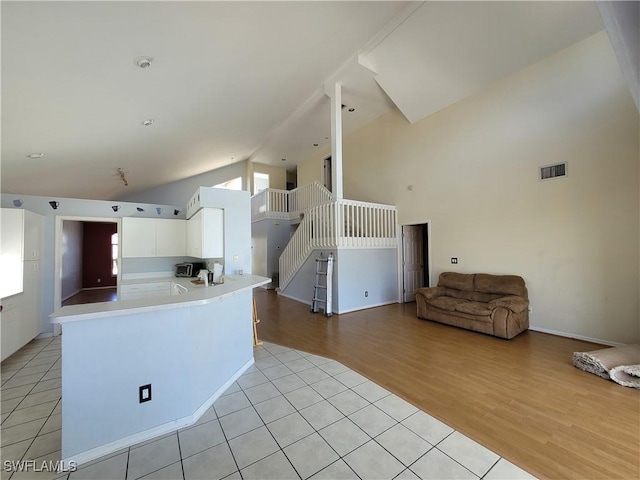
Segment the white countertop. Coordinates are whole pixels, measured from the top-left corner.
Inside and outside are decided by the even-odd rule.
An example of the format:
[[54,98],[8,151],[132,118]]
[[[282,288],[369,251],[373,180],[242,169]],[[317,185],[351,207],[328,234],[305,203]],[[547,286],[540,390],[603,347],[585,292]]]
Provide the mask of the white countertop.
[[212,286],[196,285],[191,282],[192,278],[182,278],[170,277],[123,280],[120,285],[130,284],[151,283],[167,281],[177,283],[187,288],[189,292],[179,295],[129,300],[65,306],[50,314],[51,322],[61,324],[69,322],[125,315],[137,313],[172,309],[176,308],[202,305],[221,300],[238,293],[271,282],[270,278],[254,275],[243,275],[241,276],[224,276],[224,283]]

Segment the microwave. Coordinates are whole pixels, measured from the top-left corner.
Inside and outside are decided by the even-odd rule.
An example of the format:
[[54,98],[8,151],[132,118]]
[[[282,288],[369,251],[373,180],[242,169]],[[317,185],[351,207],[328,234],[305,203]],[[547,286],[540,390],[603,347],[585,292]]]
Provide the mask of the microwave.
[[196,262],[194,263],[180,263],[175,265],[176,268],[175,273],[175,277],[196,277],[201,269],[206,269],[206,264],[203,262]]
[[180,263],[175,265],[176,269],[175,272],[175,276],[178,277],[192,277],[193,264],[189,263]]

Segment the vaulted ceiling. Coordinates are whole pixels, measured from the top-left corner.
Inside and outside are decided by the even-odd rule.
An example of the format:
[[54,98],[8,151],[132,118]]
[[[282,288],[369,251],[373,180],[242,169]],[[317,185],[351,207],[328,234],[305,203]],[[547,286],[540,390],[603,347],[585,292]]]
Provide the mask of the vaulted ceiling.
[[[411,123],[479,91],[500,78],[525,67],[604,28],[593,2],[303,2],[2,2],[2,192],[102,199],[115,199],[246,159],[291,168],[329,143],[329,100],[324,87],[337,81],[343,85],[343,103],[356,110],[343,112],[345,134],[397,107]],[[144,55],[152,59],[149,68],[139,68],[133,60]],[[117,169],[124,171],[130,186],[124,186]],[[42,158],[27,158],[32,152],[45,154]],[[154,124],[145,127],[141,122],[152,119]]]

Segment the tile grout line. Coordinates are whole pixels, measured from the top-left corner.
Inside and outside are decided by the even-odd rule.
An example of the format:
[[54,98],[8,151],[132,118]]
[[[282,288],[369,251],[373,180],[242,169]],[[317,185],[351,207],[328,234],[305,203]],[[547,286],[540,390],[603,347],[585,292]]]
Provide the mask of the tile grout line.
[[[481,479],[482,478],[495,466],[502,457],[501,458],[498,454],[498,459],[492,465],[482,477],[478,476],[467,467],[456,460],[438,448],[437,446],[441,443],[447,438],[454,434],[458,430],[453,429],[453,431],[451,432],[442,439],[436,444],[434,445],[427,441],[427,443],[432,446],[426,452],[421,455],[409,465],[407,465],[399,459],[391,452],[378,442],[377,443],[376,438],[397,425],[402,425],[406,428],[413,433],[417,435],[425,441],[427,440],[425,439],[419,435],[419,434],[408,427],[403,425],[402,422],[416,413],[417,413],[423,410],[417,409],[417,411],[408,416],[401,421],[396,420],[394,417],[392,417],[386,412],[372,402],[358,394],[357,392],[352,389],[367,382],[363,382],[359,384],[352,387],[346,386],[347,390],[350,390],[355,394],[362,398],[370,404],[357,410],[353,412],[349,415],[344,415],[344,413],[338,409],[338,410],[345,416],[343,417],[348,419],[358,428],[369,437],[369,439],[365,444],[370,442],[368,441],[373,441],[388,453],[401,464],[404,468],[398,475],[402,474],[405,470],[409,469],[411,472],[415,474],[411,468],[413,465],[435,448],[436,449],[441,453],[446,456],[454,462],[459,465],[463,468],[468,471],[473,475]],[[379,409],[384,413],[392,418],[396,423],[379,434],[374,437],[373,437],[363,430],[350,418],[349,417],[355,413],[356,413],[368,407],[370,405],[372,405]],[[343,392],[341,392],[337,394],[330,397],[326,398],[319,392],[315,389],[313,387],[314,384],[322,382],[323,381],[328,379],[324,379],[313,383],[313,384],[308,384],[308,383],[305,385],[310,387],[316,392],[322,396],[323,396],[323,400],[328,401],[329,401],[329,398],[333,398]],[[342,459],[349,468],[351,468],[348,463],[344,460],[344,457],[355,451],[359,448],[363,446],[361,445],[351,451],[347,453],[343,456],[337,453],[336,451],[336,454],[338,454],[339,458]],[[320,368],[320,370],[325,371],[320,366],[330,362],[325,362],[325,363],[318,365],[314,364],[315,368]],[[390,392],[389,393],[389,394],[384,396],[377,400],[378,401],[388,397],[394,393]],[[326,442],[324,438],[321,433],[312,426],[311,426],[320,436]],[[327,427],[336,423],[344,419],[340,419],[322,428],[327,428]],[[333,374],[328,377],[334,379],[342,384]],[[299,413],[301,412],[294,405],[294,408],[296,408],[296,412]],[[345,367],[349,370],[344,371],[346,372],[341,372],[341,373],[345,373],[348,371],[354,371]],[[300,387],[299,389],[293,390],[295,391],[306,387]],[[286,363],[281,362],[281,364],[286,366]],[[327,443],[333,450],[333,447],[327,442]],[[271,379],[267,379],[272,383],[273,383]],[[303,439],[301,439],[293,443],[296,443]],[[317,472],[310,476],[312,476],[320,472]],[[292,349],[290,350],[294,351],[298,350]],[[275,358],[277,358],[276,356],[272,354]],[[260,369],[259,365],[256,367]],[[372,380],[367,379],[367,381],[371,381]],[[301,413],[300,415],[304,418],[304,417]],[[342,365],[341,363],[336,361],[338,363]],[[314,367],[309,367],[309,369],[310,369]],[[340,373],[336,374],[336,375],[340,375]],[[307,436],[303,438],[307,438],[309,436]],[[274,368],[272,367],[266,367],[269,368]],[[319,403],[321,402],[315,402],[317,403],[315,404]],[[418,408],[416,407],[414,406],[414,408]],[[365,378],[367,377],[362,376]],[[371,382],[374,383],[375,385],[375,382]],[[491,452],[494,453],[495,455],[495,452]],[[334,461],[332,464],[335,463]],[[323,469],[319,470],[322,471]],[[296,374],[296,372],[293,373]]]
[[[221,431],[224,437],[227,444],[228,449],[231,454],[237,469],[238,474],[239,474],[242,480],[243,477],[241,471],[236,458],[229,442],[229,440],[220,420],[221,417],[219,416],[217,411],[214,407],[215,403],[215,401],[213,406],[212,404],[212,408],[214,408]],[[215,448],[215,446],[213,447],[209,447],[211,448]],[[233,413],[234,412],[230,412],[229,414]]]
[[[31,440],[31,441],[24,454],[20,457],[19,461],[23,461],[28,452],[32,447],[40,434],[40,433],[44,427],[51,416],[53,412],[61,402],[61,398],[60,398],[52,410],[46,418],[46,419],[36,434]],[[12,413],[17,410],[17,408],[22,402],[37,385],[41,380],[34,384],[31,390],[23,398],[9,414],[5,420],[5,421],[9,419]],[[44,348],[33,357],[34,358],[49,345],[51,344],[53,340],[52,341],[47,343]],[[53,367],[54,362],[49,369],[43,374],[43,378]],[[28,361],[22,368],[15,373],[17,373],[23,368],[27,367],[26,366],[31,361]],[[12,472],[11,471],[11,475],[8,478],[8,480],[14,476],[15,472],[16,471]],[[18,426],[29,422],[22,422],[22,423],[14,425],[14,426]],[[42,455],[47,455],[54,452],[48,452]],[[49,433],[51,433],[57,431],[58,430],[54,430],[54,431]],[[13,444],[18,443],[20,442],[14,442]],[[38,419],[40,418],[36,419],[34,420],[40,420]],[[43,418],[45,417],[40,417]],[[25,439],[28,440],[30,439]]]
[[[261,421],[262,425],[234,437],[234,439],[258,429],[264,426],[279,449],[245,466],[245,469],[279,452],[283,453],[288,462],[299,477],[302,478],[300,474],[289,457],[284,451],[284,449],[306,439],[315,433],[321,438],[338,457],[338,458],[307,477],[315,475],[334,464],[341,461],[346,465],[349,470],[359,477],[358,473],[343,459],[368,443],[372,440],[393,458],[399,462],[404,468],[400,473],[393,478],[397,477],[407,470],[415,474],[410,468],[435,448],[439,452],[455,463],[469,472],[475,477],[482,479],[492,471],[500,461],[502,457],[487,449],[490,452],[498,457],[482,476],[477,475],[464,465],[437,447],[448,438],[458,431],[454,429],[443,438],[439,440],[436,444],[432,444],[414,430],[401,423],[422,410],[417,408],[408,402],[406,402],[417,410],[401,420],[398,420],[374,403],[394,394],[388,390],[355,371],[350,369],[340,362],[317,355],[315,355],[328,360],[318,365],[308,359],[313,353],[303,357],[299,351],[285,347],[279,346],[287,350],[274,354],[266,347],[263,349],[269,354],[257,360],[273,358],[279,362],[278,364],[267,366],[261,368],[256,362],[254,371],[247,373],[258,373],[264,377],[265,382],[245,387],[244,387],[236,380],[238,391],[233,393],[241,392],[248,402],[253,411]],[[424,453],[407,465],[390,451],[378,442],[376,438],[398,425],[401,425],[430,445],[430,448]],[[341,456],[335,449],[322,435],[320,431],[346,418],[369,439],[362,444]],[[304,421],[305,425],[311,427],[312,433],[310,433],[283,448],[275,438],[268,425],[282,419],[295,413],[298,414]],[[351,417],[353,415],[370,406],[371,404],[393,420],[393,424],[389,427],[376,434],[375,437],[362,429]],[[319,430],[314,427],[300,411],[318,404],[324,402],[326,402],[338,411],[343,417],[326,425]],[[258,412],[256,406],[276,398],[283,398],[289,406],[293,408],[293,412],[276,419],[268,423],[265,420]],[[348,415],[346,415],[331,402],[330,399],[349,391],[365,401],[366,405],[355,410]],[[290,399],[285,395],[300,390],[310,386],[312,391],[322,399],[300,409],[291,403]],[[269,385],[279,394],[256,403],[247,396],[247,391],[251,389],[263,385]],[[360,394],[354,389],[367,382],[370,382],[387,392],[384,396],[372,401]],[[293,375],[304,384],[285,394],[275,385],[274,381]],[[26,394],[22,396],[21,400],[7,416],[5,421],[17,410],[23,410],[18,408],[23,402],[43,380],[46,375],[50,373],[56,363],[60,361],[61,354],[55,354],[50,357],[57,357],[44,373],[41,378],[32,386]],[[202,424],[203,426],[215,420],[217,420],[224,439],[231,454],[240,477],[244,478],[238,464],[234,453],[231,449],[227,434],[222,427],[221,419],[236,412],[230,412],[224,415],[220,416],[214,406],[211,406],[216,414],[216,418]],[[328,380],[332,380],[338,382],[346,388],[343,391],[327,396],[319,391],[315,385]],[[317,368],[326,374],[326,378],[309,383],[300,376],[299,373],[313,368]],[[55,406],[46,417],[43,423],[35,437],[31,438],[31,441],[22,457],[24,459],[27,453],[33,446],[36,440],[46,434],[41,434],[44,427],[53,415],[55,410],[61,404],[61,398],[59,398]],[[365,380],[355,385],[349,386],[343,383],[336,377],[351,371]],[[14,378],[24,368],[31,368],[27,366],[46,350],[55,340],[55,338],[48,342],[7,380],[7,382]],[[264,372],[267,370],[282,367],[287,367],[290,373],[274,378],[269,378]],[[347,369],[336,374],[332,374],[322,369],[322,366],[332,362],[341,365]],[[287,364],[302,359],[306,359],[311,365],[304,369],[296,371],[289,368]],[[182,447],[180,441],[179,430],[173,432],[177,435],[178,453],[180,459],[183,478],[186,479],[182,454]],[[295,352],[301,357],[292,359],[285,363],[275,355],[285,355],[290,352]],[[125,473],[125,479],[129,478],[129,467],[131,447],[127,448],[127,461]],[[35,393],[41,393],[53,390],[59,387],[54,388]],[[204,450],[205,451],[220,445],[219,443]],[[167,465],[146,475],[159,471]],[[41,404],[39,403],[25,408],[34,407]],[[22,425],[28,422],[23,422],[14,426]],[[48,433],[53,433],[59,430],[54,430]],[[196,427],[195,423],[190,428]],[[220,398],[227,396],[223,394]],[[13,476],[13,471],[9,479]],[[58,476],[56,479],[63,478]],[[399,399],[404,401],[400,396]],[[70,474],[65,477],[69,478]]]
[[[34,388],[36,388],[38,384],[42,381],[42,378],[47,375],[52,368],[55,363],[55,360],[51,365],[46,371],[42,373],[42,377],[36,382],[35,382],[31,388],[22,398],[10,412],[8,412],[7,416],[3,422],[2,420],[2,424],[4,424],[4,422],[10,418],[11,414],[12,414],[17,410],[20,405],[28,395],[30,395]],[[13,379],[17,373],[19,373],[22,369],[27,367],[27,366],[30,362],[32,360],[44,350],[53,340],[52,340],[36,354],[34,355],[32,359],[28,360],[21,368],[16,371],[12,377],[2,384],[2,387],[4,387],[6,383]],[[11,388],[20,388],[18,387],[23,386],[32,385],[28,383],[27,384],[18,386],[16,387],[8,387]],[[21,424],[17,424],[15,426],[19,425]],[[44,402],[42,403],[46,403],[48,402]],[[24,408],[28,408],[30,407],[26,407]],[[25,423],[27,422],[23,422],[21,423]],[[11,427],[7,427],[5,428],[9,428]],[[36,392],[39,393],[41,392]],[[18,398],[20,397],[15,397]],[[40,404],[35,404],[38,405]]]
[[184,467],[182,453],[182,449],[180,439],[179,431],[176,431],[177,440],[178,444],[178,450],[180,461],[180,465],[182,473],[182,479],[184,480],[185,478]]
[[[380,435],[392,428],[401,423],[401,422],[392,417],[385,412],[374,404],[374,403],[363,397],[357,392],[353,390],[353,387],[349,387],[338,380],[336,376],[349,371],[353,371],[347,368],[346,370],[335,375],[330,374],[320,367],[335,360],[329,360],[329,361],[319,365],[314,365],[314,367],[309,367],[309,369],[314,368],[318,368],[327,374],[328,378],[320,380],[311,384],[306,383],[305,381],[301,379],[306,384],[305,387],[301,387],[291,392],[296,391],[306,387],[311,387],[313,391],[320,395],[323,399],[323,400],[307,406],[302,409],[304,409],[322,402],[323,401],[327,401],[336,408],[329,400],[329,399],[341,394],[342,392],[350,391],[359,397],[363,399],[369,404],[356,410],[349,415],[345,415],[343,411],[338,410],[344,417],[321,428],[321,430],[325,429],[336,423],[345,419],[347,419],[359,430],[369,438],[364,444],[358,446],[342,455],[336,451],[334,447],[325,439],[321,432],[308,422],[308,420],[301,414],[299,409],[292,405],[292,406],[296,411],[306,422],[313,430],[315,434],[316,432],[320,437],[338,456],[338,460],[335,461],[315,472],[307,477],[305,478],[309,478],[317,474],[340,460],[342,460],[353,473],[360,478],[360,477],[351,467],[344,459],[346,456],[360,448],[371,441],[373,441],[382,448],[386,451],[404,467],[402,471],[397,474],[399,475],[410,467],[406,465],[399,459],[376,441],[374,437],[364,430],[350,418],[350,416],[364,409],[371,405],[377,408],[386,415],[393,419],[395,423],[390,427],[377,434]],[[324,381],[329,379],[332,379],[339,382],[340,384],[345,386],[345,390],[342,391],[330,396],[331,397],[326,397],[320,392],[313,387],[313,385]],[[305,439],[314,434],[313,433],[302,438],[297,440],[290,445],[286,446],[288,447]],[[278,379],[270,379],[265,376],[265,377],[269,381],[264,383],[265,384],[269,382],[273,385],[273,381]],[[382,397],[378,400],[385,398],[392,394],[392,393],[387,390],[388,394]],[[364,380],[366,381],[354,386],[356,387],[365,383],[371,380],[368,379]],[[283,397],[291,404],[291,403],[282,392],[280,392]],[[274,368],[278,366],[270,366],[265,369]],[[284,448],[281,449],[287,458],[288,460],[288,457],[284,451]],[[282,362],[280,364],[286,366],[286,363]],[[264,371],[260,370],[263,374],[264,376]],[[336,362],[341,365],[343,365],[339,362]],[[298,350],[291,350],[296,352]],[[257,368],[260,369],[259,365]],[[273,386],[278,390],[277,387]],[[277,358],[274,354],[273,356]],[[292,372],[295,374],[297,372]],[[289,460],[291,464],[291,460],[289,459]],[[434,448],[433,446],[430,448]]]

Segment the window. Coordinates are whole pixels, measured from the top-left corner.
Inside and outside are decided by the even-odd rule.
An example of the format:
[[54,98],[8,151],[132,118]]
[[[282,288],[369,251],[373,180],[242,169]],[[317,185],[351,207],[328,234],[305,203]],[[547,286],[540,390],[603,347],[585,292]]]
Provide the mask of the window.
[[264,173],[254,172],[254,195],[268,188],[269,188],[269,174]]
[[219,188],[233,190],[242,190],[242,177],[237,177],[235,178],[227,181],[213,186],[213,188]]
[[118,233],[111,234],[111,246],[112,272],[112,276],[117,276],[118,272]]

